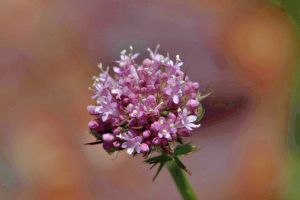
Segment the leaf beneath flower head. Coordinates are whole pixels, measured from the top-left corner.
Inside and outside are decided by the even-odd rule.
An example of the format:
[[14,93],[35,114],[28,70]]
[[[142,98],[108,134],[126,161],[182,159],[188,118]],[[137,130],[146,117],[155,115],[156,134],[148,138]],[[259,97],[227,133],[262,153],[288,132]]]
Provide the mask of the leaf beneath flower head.
[[193,143],[188,143],[184,145],[179,145],[175,148],[174,153],[176,156],[177,157],[186,156],[184,155],[189,155],[199,150],[200,148],[199,146],[193,145],[191,144]]
[[179,157],[191,154],[195,152],[200,149],[200,147],[193,145],[191,144],[193,143],[188,143],[184,145],[179,145],[175,148],[174,153],[170,153],[170,157],[171,155],[174,159],[174,161],[165,153],[161,150],[162,155],[150,158],[142,162],[153,164],[153,165],[150,169],[154,168],[153,167],[159,163],[160,163],[160,165],[153,179],[153,181],[154,181],[160,172],[162,168],[166,162],[175,162],[179,167],[185,171],[190,175],[191,175],[191,173],[184,164],[180,161],[178,157]]
[[197,107],[197,117],[196,121],[192,122],[194,123],[199,122],[202,118],[204,116],[205,110],[200,102],[198,109]]

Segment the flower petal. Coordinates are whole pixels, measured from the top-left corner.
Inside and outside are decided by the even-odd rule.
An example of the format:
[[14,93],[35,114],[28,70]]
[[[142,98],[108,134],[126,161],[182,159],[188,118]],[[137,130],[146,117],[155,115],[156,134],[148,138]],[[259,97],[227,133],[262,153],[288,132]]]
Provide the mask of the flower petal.
[[192,115],[190,117],[189,115],[186,119],[190,122],[192,122],[196,121],[197,117],[198,116]]

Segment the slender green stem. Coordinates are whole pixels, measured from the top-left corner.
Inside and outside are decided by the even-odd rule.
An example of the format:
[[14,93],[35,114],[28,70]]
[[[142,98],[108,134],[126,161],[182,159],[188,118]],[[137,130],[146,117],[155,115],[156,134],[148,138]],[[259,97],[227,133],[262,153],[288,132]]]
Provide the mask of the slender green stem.
[[170,161],[166,163],[166,165],[174,181],[184,200],[197,200],[197,197],[192,188],[186,176],[184,171],[173,161]]

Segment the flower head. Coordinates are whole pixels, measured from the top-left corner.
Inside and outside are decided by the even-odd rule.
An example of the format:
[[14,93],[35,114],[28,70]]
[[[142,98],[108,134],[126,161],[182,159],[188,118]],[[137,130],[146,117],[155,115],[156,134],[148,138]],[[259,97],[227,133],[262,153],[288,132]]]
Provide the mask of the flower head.
[[97,139],[97,143],[104,143],[103,146],[108,153],[117,152],[126,149],[128,154],[142,154],[146,157],[158,147],[165,151],[172,151],[171,145],[175,142],[182,144],[182,137],[188,137],[192,129],[201,126],[195,124],[197,120],[204,113],[199,102],[206,96],[201,96],[197,92],[199,83],[188,81],[188,77],[179,69],[183,64],[177,54],[176,62],[172,61],[169,55],[165,57],[158,53],[158,46],[153,53],[149,48],[150,57],[143,60],[142,64],[137,64],[135,60],[139,54],[133,54],[131,46],[130,52],[127,56],[125,50],[121,52],[120,60],[115,62],[119,65],[112,68],[116,75],[113,79],[109,74],[109,67],[105,71],[100,63],[99,67],[102,71],[98,77],[94,77],[95,80],[92,98],[97,100],[96,105],[92,105],[87,108],[90,114],[97,118],[88,124],[90,131]]

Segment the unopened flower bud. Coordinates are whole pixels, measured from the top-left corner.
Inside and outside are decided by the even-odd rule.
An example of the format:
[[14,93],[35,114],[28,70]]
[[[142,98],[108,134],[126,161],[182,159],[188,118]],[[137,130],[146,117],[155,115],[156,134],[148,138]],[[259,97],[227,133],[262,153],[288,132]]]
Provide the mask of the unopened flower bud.
[[142,87],[144,87],[146,84],[145,80],[140,80],[139,82],[139,86]]
[[134,86],[132,90],[135,94],[136,94],[140,92],[140,87],[136,86]]
[[168,119],[172,119],[176,120],[176,116],[172,113],[170,112],[168,115]]
[[182,129],[177,129],[177,134],[184,137],[189,137],[190,135],[190,131],[189,130],[185,128],[180,128]]
[[151,135],[151,131],[149,130],[145,130],[143,133],[143,137],[145,138],[149,138]]
[[118,128],[114,128],[113,127],[112,132],[115,136],[120,134],[122,129],[121,127],[116,127]]
[[172,101],[171,100],[167,100],[166,103],[167,106],[170,107],[172,106]]
[[194,110],[198,108],[199,104],[199,102],[195,100],[191,99],[190,101],[189,99],[188,105],[191,110]]
[[155,90],[156,92],[160,91],[160,84],[155,84]]
[[145,153],[149,151],[149,147],[146,143],[142,143],[140,146],[141,150],[141,153]]
[[147,88],[143,87],[141,89],[141,93],[144,94],[146,94],[148,92]]
[[143,125],[147,123],[147,118],[144,116],[140,118],[139,121],[140,124]]
[[135,119],[131,119],[129,122],[130,127],[131,126],[135,126],[137,124],[137,120]]
[[149,67],[151,64],[151,60],[147,58],[148,59],[143,60],[143,66],[145,67]]
[[168,141],[164,138],[162,138],[161,141],[161,145],[163,146],[167,145]]
[[148,85],[147,88],[149,94],[153,94],[155,91],[155,86],[153,85]]
[[134,84],[134,80],[130,78],[128,78],[125,80],[125,85],[128,87],[132,87],[130,86]]
[[135,129],[129,129],[129,130],[133,136],[134,137],[138,136],[139,134],[139,132]]
[[164,84],[165,83],[168,81],[168,75],[165,73],[164,72],[161,76],[161,80]]
[[156,146],[161,144],[161,139],[159,137],[155,137],[152,141],[153,145],[155,145]]
[[119,123],[121,121],[117,118],[112,118],[111,121],[112,124]]
[[124,116],[123,115],[119,115],[120,122],[121,121],[125,120],[124,119]]
[[190,99],[195,99],[196,98],[196,94],[195,93],[191,93],[190,95]]
[[199,86],[199,83],[195,82],[192,83],[192,88],[194,91],[198,90]]
[[115,138],[115,136],[114,135],[109,133],[105,133],[104,135],[103,133],[102,139],[104,142],[111,143]]
[[127,106],[130,102],[131,104],[131,99],[127,98],[123,98],[122,100],[122,104],[125,106]]
[[164,108],[163,107],[161,104],[157,106],[156,109],[160,111]]
[[90,121],[88,125],[88,127],[92,130],[99,131],[100,129],[100,124],[98,122],[94,121]]
[[149,139],[148,140],[147,139],[145,143],[149,145],[149,146],[152,145],[152,141],[153,140]]
[[117,148],[120,147],[120,142],[116,141],[114,141],[113,144],[113,146]]
[[91,105],[87,107],[87,111],[91,114],[95,114],[94,109],[95,111],[95,106]]
[[136,99],[136,95],[133,93],[131,93],[131,95],[130,93],[128,97],[133,100],[134,99]]

